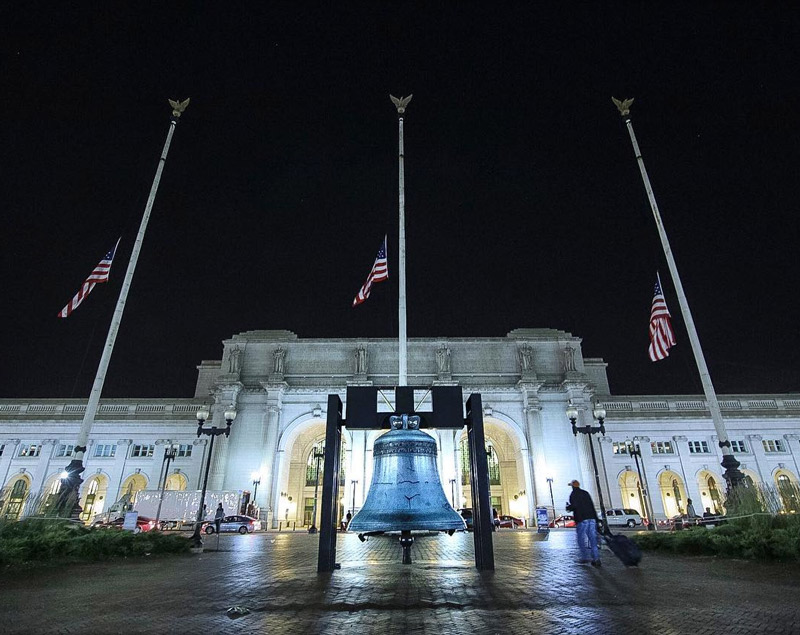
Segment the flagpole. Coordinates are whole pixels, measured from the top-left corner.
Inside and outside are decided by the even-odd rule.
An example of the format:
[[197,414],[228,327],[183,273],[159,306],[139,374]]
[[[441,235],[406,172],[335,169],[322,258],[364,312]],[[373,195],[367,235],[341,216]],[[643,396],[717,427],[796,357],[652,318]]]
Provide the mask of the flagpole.
[[398,357],[399,365],[398,386],[407,386],[408,382],[407,371],[407,359],[406,284],[405,258],[406,254],[405,219],[404,163],[403,126],[405,109],[413,95],[398,99],[390,95],[391,100],[397,107],[399,131],[399,231],[398,266],[399,299],[398,303],[399,331],[399,350]]
[[87,447],[88,438],[94,423],[107,371],[121,322],[127,298],[150,216],[171,142],[179,117],[188,105],[189,98],[182,102],[169,101],[173,108],[171,121],[148,198],[122,286],[116,305],[91,391],[76,444],[73,459],[66,468],[68,476],[63,480],[60,500],[65,504],[71,502],[71,494],[75,496],[71,510],[72,517],[77,518],[82,511],[79,504],[79,489],[82,482],[80,475],[85,469],[83,463]]
[[647,195],[649,200],[685,324],[707,402],[723,456],[721,465],[725,470],[723,475],[730,488],[739,485],[745,477],[738,469],[740,464],[735,458],[731,446],[718,401],[700,343],[694,322],[677,268],[676,264],[638,144],[633,128],[630,113],[630,106],[634,99],[620,101],[612,98],[626,124]]

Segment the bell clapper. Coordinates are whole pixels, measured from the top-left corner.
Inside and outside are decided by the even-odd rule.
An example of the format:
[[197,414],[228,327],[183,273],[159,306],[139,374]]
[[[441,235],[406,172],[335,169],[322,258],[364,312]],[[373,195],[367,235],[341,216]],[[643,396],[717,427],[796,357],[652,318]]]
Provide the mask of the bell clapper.
[[412,535],[410,530],[402,530],[401,532],[400,543],[403,549],[402,564],[412,564],[411,555],[411,547],[414,542],[414,539]]

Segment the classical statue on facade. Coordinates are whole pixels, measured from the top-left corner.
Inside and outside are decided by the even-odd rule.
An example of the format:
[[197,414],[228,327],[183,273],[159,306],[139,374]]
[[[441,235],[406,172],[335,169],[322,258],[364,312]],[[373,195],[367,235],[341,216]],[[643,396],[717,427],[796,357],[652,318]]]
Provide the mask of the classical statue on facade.
[[564,349],[564,370],[567,372],[572,371],[576,371],[575,358],[575,349],[569,346]]
[[367,353],[366,349],[362,344],[354,351],[355,365],[355,374],[360,375],[366,374],[367,370]]
[[237,373],[240,371],[240,367],[242,351],[238,346],[234,346],[231,350],[229,355],[228,362],[228,373]]
[[278,347],[273,353],[273,373],[281,375],[284,374],[284,369],[286,350],[282,347]]
[[439,374],[449,374],[451,371],[451,356],[449,347],[443,346],[436,350],[437,369]]
[[522,372],[527,372],[533,370],[533,350],[527,343],[519,349],[518,354],[519,365]]

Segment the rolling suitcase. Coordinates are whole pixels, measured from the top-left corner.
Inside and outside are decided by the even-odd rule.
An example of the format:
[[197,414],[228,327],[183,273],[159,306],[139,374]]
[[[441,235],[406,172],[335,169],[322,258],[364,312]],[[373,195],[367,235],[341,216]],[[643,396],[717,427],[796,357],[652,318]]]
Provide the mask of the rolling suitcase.
[[637,566],[641,560],[642,554],[638,546],[626,536],[622,535],[613,535],[609,530],[604,536],[606,543],[610,549],[626,567]]

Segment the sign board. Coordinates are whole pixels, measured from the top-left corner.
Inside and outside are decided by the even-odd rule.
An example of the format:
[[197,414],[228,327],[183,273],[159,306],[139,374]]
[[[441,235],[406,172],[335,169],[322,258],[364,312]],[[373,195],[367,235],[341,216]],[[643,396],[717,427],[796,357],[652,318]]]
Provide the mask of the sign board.
[[126,511],[123,524],[123,530],[135,531],[137,525],[138,515],[138,511],[132,511],[127,513]]
[[536,510],[537,532],[540,533],[545,533],[549,532],[549,520],[548,509],[545,507],[537,507]]

